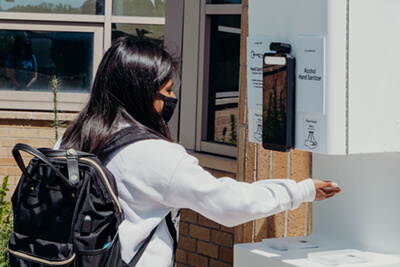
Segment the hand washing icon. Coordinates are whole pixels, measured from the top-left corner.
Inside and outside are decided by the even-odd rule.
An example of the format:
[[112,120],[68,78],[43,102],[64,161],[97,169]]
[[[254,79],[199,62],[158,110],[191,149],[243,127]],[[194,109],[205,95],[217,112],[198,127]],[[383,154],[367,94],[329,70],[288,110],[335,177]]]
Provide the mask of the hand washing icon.
[[305,146],[309,148],[310,149],[314,149],[318,146],[318,142],[315,140],[314,131],[309,131],[308,134],[308,136],[306,140],[305,141]]

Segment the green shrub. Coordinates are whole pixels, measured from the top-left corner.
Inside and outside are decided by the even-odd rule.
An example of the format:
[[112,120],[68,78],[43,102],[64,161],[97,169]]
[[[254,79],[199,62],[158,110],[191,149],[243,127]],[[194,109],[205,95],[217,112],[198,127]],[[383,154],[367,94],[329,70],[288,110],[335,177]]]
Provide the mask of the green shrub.
[[13,216],[11,202],[5,199],[8,190],[8,175],[3,180],[2,186],[0,188],[0,267],[9,266],[7,259],[7,246],[9,239],[9,237],[13,229]]

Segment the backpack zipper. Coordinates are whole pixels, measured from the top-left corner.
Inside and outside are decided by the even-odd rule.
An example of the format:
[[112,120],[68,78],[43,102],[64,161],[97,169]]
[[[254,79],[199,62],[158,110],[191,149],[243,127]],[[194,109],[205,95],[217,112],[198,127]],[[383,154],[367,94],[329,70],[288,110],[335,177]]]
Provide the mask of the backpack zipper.
[[110,193],[117,205],[120,213],[121,211],[122,213],[122,209],[120,205],[119,201],[112,188],[107,178],[107,177],[101,167],[94,161],[90,159],[86,158],[81,158],[79,159],[85,161],[89,162],[97,168],[100,172],[102,176],[104,181],[105,181],[106,185],[108,188]]
[[75,252],[68,260],[60,261],[50,261],[35,257],[19,252],[11,250],[12,249],[7,248],[8,252],[20,258],[21,258],[37,262],[49,265],[50,266],[59,266],[67,264],[71,262],[75,259]]
[[[79,160],[87,161],[93,165],[99,170],[108,189],[117,206],[120,213],[122,212],[122,209],[119,202],[118,198],[115,194],[107,178],[107,177],[102,169],[99,164],[95,162],[95,161],[88,158],[79,158]],[[65,157],[55,157],[58,158],[67,158]]]

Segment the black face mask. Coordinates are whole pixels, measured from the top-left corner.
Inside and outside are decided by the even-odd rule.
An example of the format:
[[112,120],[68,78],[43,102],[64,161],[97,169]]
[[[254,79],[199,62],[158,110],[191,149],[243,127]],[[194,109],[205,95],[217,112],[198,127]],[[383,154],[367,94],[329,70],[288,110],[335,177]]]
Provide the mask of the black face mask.
[[170,120],[173,114],[177,104],[178,100],[177,98],[168,97],[162,94],[158,93],[158,96],[162,98],[163,98],[164,102],[163,108],[161,112],[161,114],[166,124]]

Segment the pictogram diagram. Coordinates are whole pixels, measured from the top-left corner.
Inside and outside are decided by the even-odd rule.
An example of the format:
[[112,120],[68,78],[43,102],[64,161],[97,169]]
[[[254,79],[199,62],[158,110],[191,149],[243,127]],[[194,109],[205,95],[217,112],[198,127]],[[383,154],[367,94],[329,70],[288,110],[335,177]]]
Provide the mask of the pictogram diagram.
[[305,141],[304,145],[308,148],[312,150],[317,148],[318,146],[318,141],[317,141],[319,134],[319,127],[318,120],[312,119],[305,119],[304,129],[304,133]]
[[314,131],[309,131],[308,134],[308,136],[306,140],[305,141],[305,146],[311,149],[315,149],[318,145],[318,143],[315,139]]
[[261,124],[257,124],[257,129],[255,133],[254,132],[254,137],[256,140],[261,142],[262,140],[262,126]]

